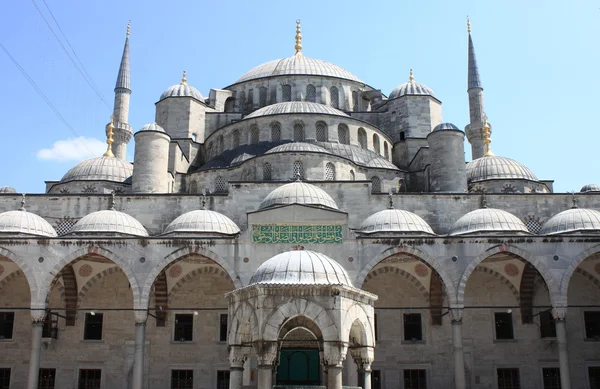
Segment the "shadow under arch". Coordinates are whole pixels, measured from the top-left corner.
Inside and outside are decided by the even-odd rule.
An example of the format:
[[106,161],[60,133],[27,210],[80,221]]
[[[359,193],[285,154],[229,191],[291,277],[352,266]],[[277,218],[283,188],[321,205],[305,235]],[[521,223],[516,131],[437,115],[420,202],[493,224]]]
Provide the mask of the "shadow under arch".
[[28,283],[31,299],[31,307],[35,308],[37,307],[35,303],[34,296],[36,296],[38,291],[38,284],[32,267],[20,256],[5,248],[0,247],[0,257],[3,257],[9,260],[15,264],[23,274]]
[[592,247],[581,252],[571,260],[560,281],[559,298],[564,300],[560,302],[562,302],[566,306],[568,302],[568,290],[571,278],[580,264],[588,258],[600,253],[600,245],[596,245]]

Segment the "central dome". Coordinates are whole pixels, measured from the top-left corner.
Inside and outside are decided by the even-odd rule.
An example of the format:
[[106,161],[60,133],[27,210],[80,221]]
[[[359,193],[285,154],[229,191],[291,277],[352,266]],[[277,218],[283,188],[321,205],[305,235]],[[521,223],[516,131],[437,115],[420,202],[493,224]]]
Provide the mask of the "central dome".
[[262,116],[285,114],[303,113],[314,114],[322,114],[349,117],[347,114],[339,110],[329,106],[317,103],[309,102],[281,102],[261,108],[251,113],[245,117],[245,119],[254,118]]
[[73,181],[104,181],[123,182],[130,178],[133,172],[133,165],[119,158],[102,156],[95,158],[89,159],[81,162],[67,172],[60,181],[62,183]]
[[363,83],[360,79],[348,71],[338,66],[328,62],[303,56],[295,56],[288,58],[284,58],[264,63],[253,68],[238,79],[235,83],[240,83],[256,79],[279,76],[298,75],[309,75],[333,77]]
[[298,250],[300,251],[290,251],[279,254],[269,259],[259,267],[251,278],[250,285],[261,284],[298,285],[339,285],[352,286],[350,278],[348,274],[344,268],[334,260],[323,254],[312,251]]
[[321,206],[334,209],[338,209],[337,205],[330,195],[323,190],[313,185],[298,181],[280,186],[267,195],[261,203],[258,209],[263,209],[275,205],[280,205],[301,204]]

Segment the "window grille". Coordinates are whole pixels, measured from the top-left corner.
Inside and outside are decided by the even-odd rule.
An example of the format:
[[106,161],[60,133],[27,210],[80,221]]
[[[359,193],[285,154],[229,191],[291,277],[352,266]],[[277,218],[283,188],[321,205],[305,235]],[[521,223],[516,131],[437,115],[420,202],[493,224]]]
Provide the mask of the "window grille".
[[426,370],[422,369],[411,369],[409,370],[404,370],[404,389],[427,389],[426,376]]
[[103,315],[102,313],[85,313],[84,334],[84,340],[102,340]]
[[379,138],[377,134],[374,134],[373,137],[373,147],[374,151],[378,154],[380,154],[380,142]]
[[379,178],[380,177],[374,176],[376,177],[372,177],[371,181],[372,187],[372,193],[380,193],[381,191],[381,182]]
[[350,142],[349,135],[349,131],[346,125],[340,124],[338,127],[338,137],[339,143],[344,144],[349,144]]
[[233,133],[233,148],[238,148],[240,145],[240,134],[239,130],[235,130]]
[[253,144],[258,144],[259,142],[259,131],[258,127],[255,127],[255,126],[251,128],[250,133],[251,131],[251,136],[250,143]]
[[188,342],[193,341],[194,325],[194,314],[175,314],[175,323],[173,336],[173,340],[177,342]]
[[498,386],[497,384],[498,389],[520,389],[521,387],[520,383],[519,368],[498,368],[497,371],[497,380]]
[[540,220],[541,219],[534,217],[536,216],[528,215],[525,219],[525,224],[529,232],[534,233],[532,234],[537,234],[541,231],[543,224]]
[[404,341],[422,341],[422,331],[421,314],[417,313],[412,313],[408,314],[404,314]]
[[367,149],[367,137],[366,132],[363,128],[359,128],[358,131],[358,140],[359,144],[363,149]]
[[79,369],[78,389],[101,389],[101,369]]
[[85,193],[91,194],[92,193],[96,193],[97,191],[96,187],[92,185],[86,185],[85,187],[84,185],[82,192]]
[[560,372],[559,368],[542,368],[543,384],[543,389],[561,389]]
[[328,141],[328,134],[327,125],[323,122],[318,122],[316,125],[316,140],[324,142]]
[[296,141],[304,141],[305,138],[304,133],[304,128],[302,124],[295,124],[293,128],[293,140]]
[[223,342],[227,341],[228,325],[228,314],[220,314],[219,317],[219,341]]
[[259,107],[263,107],[267,105],[267,88],[265,87],[260,87],[259,90]]
[[295,161],[293,164],[293,175],[294,179],[304,179],[304,167],[302,162],[300,161]]
[[271,164],[267,162],[263,164],[263,180],[266,181],[270,181],[272,178],[272,168]]
[[271,141],[273,142],[277,142],[281,141],[281,126],[278,122],[271,124]]
[[0,389],[9,389],[10,387],[11,369],[9,368],[0,368]]
[[230,371],[228,370],[220,370],[218,371],[217,372],[217,389],[229,389],[230,385]]
[[339,109],[340,105],[339,104],[339,92],[337,87],[333,86],[330,89],[330,94],[331,106],[334,108]]
[[384,158],[387,160],[389,160],[389,152],[388,143],[386,142],[384,142]]
[[247,100],[245,105],[245,109],[247,110],[251,110],[253,106],[253,98],[254,92],[252,88],[251,87],[248,91],[248,95]]
[[227,193],[228,191],[228,185],[226,181],[222,176],[218,176],[215,180],[215,193]]
[[494,314],[495,322],[495,327],[496,339],[503,340],[514,339],[514,335],[512,317],[512,313],[502,312],[497,312]]
[[335,167],[333,163],[329,162],[326,164],[325,171],[325,180],[330,181],[334,181],[336,177],[335,176]]
[[56,225],[55,229],[57,233],[57,235],[61,236],[70,233],[74,225],[74,224],[78,221],[74,219],[66,216],[56,221],[55,225]]
[[589,387],[592,388],[596,388],[600,387],[600,366],[590,366],[588,367]]
[[38,389],[54,389],[55,385],[56,369],[50,368],[41,368],[39,371]]
[[171,384],[170,389],[193,389],[193,370],[171,370]]
[[352,91],[353,109],[353,111],[359,111],[359,106],[358,91]]
[[14,323],[14,312],[0,312],[0,339],[12,339],[13,335]]
[[287,85],[287,84],[282,86],[282,100],[283,102],[287,102],[291,101],[291,85]]
[[306,101],[311,102],[316,102],[316,89],[314,85],[310,84],[306,86]]

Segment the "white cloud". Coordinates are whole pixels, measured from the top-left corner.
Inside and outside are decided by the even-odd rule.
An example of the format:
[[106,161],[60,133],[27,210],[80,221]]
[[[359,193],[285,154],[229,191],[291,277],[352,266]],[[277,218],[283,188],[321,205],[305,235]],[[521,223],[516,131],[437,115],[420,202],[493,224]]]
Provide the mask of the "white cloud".
[[37,152],[37,158],[43,160],[66,161],[79,161],[90,158],[101,156],[106,150],[106,143],[100,140],[93,138],[79,137],[74,139],[60,140],[53,144],[52,148],[42,149]]

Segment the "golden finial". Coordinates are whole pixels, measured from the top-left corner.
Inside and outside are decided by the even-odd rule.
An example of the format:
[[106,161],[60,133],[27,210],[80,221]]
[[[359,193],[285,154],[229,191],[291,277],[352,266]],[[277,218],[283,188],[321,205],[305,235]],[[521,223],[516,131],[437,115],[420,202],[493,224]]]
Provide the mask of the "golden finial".
[[301,24],[300,26],[301,22],[299,19],[296,21],[297,27],[296,26],[296,31],[295,42],[296,40],[295,49],[296,51],[295,56],[299,57],[303,56],[301,52],[302,48],[302,43]]
[[409,78],[409,82],[411,83],[415,82],[414,81],[413,69],[410,69]]
[[469,16],[467,16],[467,28],[469,35],[471,32],[471,25]]
[[183,72],[181,83],[181,85],[187,85],[187,77],[185,69]]
[[103,156],[108,157],[114,157],[114,155],[112,151],[112,145],[114,142],[113,138],[114,132],[113,133],[114,127],[114,123],[113,125],[114,118],[115,117],[111,116],[111,120],[107,127],[107,140],[106,142],[108,146],[107,145],[107,150],[104,154]]
[[128,38],[130,36],[130,32],[131,20],[128,21],[126,36],[127,35]]
[[490,146],[491,140],[490,138],[491,134],[491,127],[487,120],[487,115],[484,115],[483,137],[484,149],[485,151],[484,156],[486,157],[490,156],[494,156],[494,154],[491,150]]

